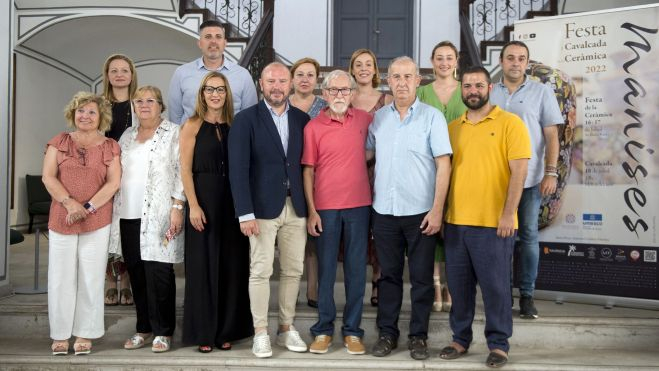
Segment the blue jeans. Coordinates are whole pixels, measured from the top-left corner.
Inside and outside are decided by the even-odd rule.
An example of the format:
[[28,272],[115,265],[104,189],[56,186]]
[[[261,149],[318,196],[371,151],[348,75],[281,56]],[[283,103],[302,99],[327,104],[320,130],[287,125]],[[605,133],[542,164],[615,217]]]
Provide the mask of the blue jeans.
[[434,296],[433,275],[435,247],[437,239],[435,235],[428,236],[421,233],[420,225],[426,213],[408,216],[399,216],[385,215],[374,212],[373,232],[378,260],[381,270],[381,276],[378,283],[379,293],[379,303],[376,323],[381,335],[388,335],[397,340],[400,334],[398,322],[403,296],[403,276],[406,251],[409,271],[411,306],[411,312],[408,336],[427,339],[429,320]]
[[500,238],[496,234],[497,228],[464,226],[445,223],[444,230],[447,280],[452,299],[452,305],[449,321],[453,334],[453,341],[468,349],[473,339],[472,325],[476,306],[476,285],[480,286],[483,298],[485,317],[485,335],[489,350],[498,349],[509,352],[509,339],[512,334],[512,311],[510,303],[512,295],[510,285],[511,260],[515,237]]
[[541,196],[538,184],[536,186],[524,189],[521,198],[518,209],[519,230],[518,231],[519,240],[516,245],[519,255],[518,269],[519,281],[519,288],[521,296],[528,296],[533,297],[538,268],[539,260],[538,224],[539,210],[541,202]]
[[360,328],[366,279],[366,263],[370,208],[369,206],[335,210],[319,210],[323,231],[316,239],[316,245],[318,260],[318,320],[310,329],[313,336],[324,335],[333,335],[336,316],[336,308],[334,298],[334,286],[336,279],[337,261],[340,241],[343,234],[344,246],[344,280],[346,299],[343,315],[342,335],[363,337],[364,331]]

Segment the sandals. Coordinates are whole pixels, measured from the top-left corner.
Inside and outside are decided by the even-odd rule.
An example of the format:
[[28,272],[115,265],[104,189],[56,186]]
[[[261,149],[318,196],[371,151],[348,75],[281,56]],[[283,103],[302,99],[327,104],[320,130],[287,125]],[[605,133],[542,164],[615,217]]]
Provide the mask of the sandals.
[[88,342],[77,342],[73,344],[74,353],[76,356],[81,355],[87,355],[91,353],[92,347],[92,342],[90,341]]
[[460,351],[452,344],[448,346],[447,346],[440,350],[439,357],[444,360],[453,360],[458,358],[468,353],[467,349],[462,350],[464,351]]
[[161,353],[166,352],[170,350],[171,338],[170,336],[155,336],[155,337],[152,343],[152,347],[151,350],[155,353]]
[[52,346],[51,344],[52,355],[68,355],[69,345],[68,339],[63,341],[53,341]]
[[119,304],[123,306],[129,306],[134,304],[132,292],[131,292],[130,288],[122,288],[120,292],[121,294]]
[[110,288],[105,291],[105,301],[104,301],[106,306],[115,306],[119,304],[118,291],[116,288]]
[[130,337],[124,344],[124,349],[129,350],[139,349],[143,347],[144,347],[146,342],[151,339],[152,335],[152,333],[146,334],[146,337],[139,333],[136,333]]
[[232,349],[232,347],[231,343],[227,342],[225,342],[221,344],[221,345],[218,349],[223,351],[227,351]]
[[508,359],[507,355],[504,355],[498,352],[492,351],[489,354],[485,363],[487,367],[494,368],[499,368],[503,366],[507,363]]
[[212,346],[208,345],[199,345],[198,347],[198,351],[201,353],[208,353],[212,352],[213,348]]
[[370,302],[373,307],[378,307],[379,302],[377,290],[378,290],[378,281],[372,281],[372,294],[370,300]]
[[[441,312],[443,309],[443,297],[442,286],[440,282],[440,276],[433,276],[433,285],[435,289],[435,301],[434,301],[432,306],[432,310],[436,312]],[[437,294],[437,290],[439,290],[439,297]]]

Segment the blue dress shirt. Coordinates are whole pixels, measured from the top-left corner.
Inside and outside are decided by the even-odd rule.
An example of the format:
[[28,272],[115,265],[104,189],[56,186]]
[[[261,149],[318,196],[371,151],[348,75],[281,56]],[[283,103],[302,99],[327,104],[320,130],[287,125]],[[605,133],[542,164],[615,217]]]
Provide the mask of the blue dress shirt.
[[[204,76],[210,71],[205,66],[201,57],[193,61],[178,67],[175,71],[170,82],[168,97],[169,120],[177,124],[183,124],[194,112],[196,98],[200,84]],[[230,61],[225,56],[223,65],[216,71],[225,75],[228,80],[232,93],[234,110],[234,114],[258,102],[255,85],[250,74],[245,68]]]
[[366,149],[374,152],[376,157],[373,208],[380,214],[398,216],[416,215],[427,212],[432,208],[434,199],[436,170],[435,158],[444,155],[450,155],[452,151],[449,139],[446,120],[440,110],[421,102],[417,98],[402,121],[393,103],[386,105],[376,112],[368,133]]
[[564,120],[554,93],[549,87],[531,79],[527,75],[524,82],[511,95],[502,81],[495,83],[490,94],[490,102],[499,106],[503,109],[519,116],[527,126],[531,138],[532,156],[528,163],[528,173],[525,181],[524,188],[532,187],[540,183],[544,176],[544,156],[545,142],[543,128],[551,125],[563,124]]

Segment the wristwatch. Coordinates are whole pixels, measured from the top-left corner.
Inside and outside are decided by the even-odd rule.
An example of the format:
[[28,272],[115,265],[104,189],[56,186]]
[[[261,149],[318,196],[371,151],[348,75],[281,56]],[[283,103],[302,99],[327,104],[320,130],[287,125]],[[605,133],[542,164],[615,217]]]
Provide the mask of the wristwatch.
[[174,203],[172,206],[172,208],[176,209],[180,211],[184,210],[183,209],[183,205],[182,204],[178,204]]

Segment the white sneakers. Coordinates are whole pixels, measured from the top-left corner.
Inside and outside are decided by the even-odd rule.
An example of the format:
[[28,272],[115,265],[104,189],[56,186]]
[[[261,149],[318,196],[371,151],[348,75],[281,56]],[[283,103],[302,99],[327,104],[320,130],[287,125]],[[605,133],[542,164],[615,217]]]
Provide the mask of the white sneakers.
[[[291,325],[289,331],[283,332],[278,334],[276,344],[280,346],[285,347],[290,351],[297,352],[307,352],[307,345],[301,338],[298,331]],[[252,351],[255,356],[259,358],[266,358],[272,356],[272,350],[269,336],[265,330],[254,335]]]
[[270,338],[266,330],[255,334],[253,341],[252,353],[258,358],[266,358],[272,356],[272,350],[270,342]]
[[307,345],[301,338],[298,331],[291,325],[289,331],[279,333],[277,337],[277,345],[285,347],[290,351],[297,352],[307,352]]

